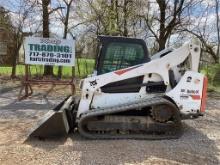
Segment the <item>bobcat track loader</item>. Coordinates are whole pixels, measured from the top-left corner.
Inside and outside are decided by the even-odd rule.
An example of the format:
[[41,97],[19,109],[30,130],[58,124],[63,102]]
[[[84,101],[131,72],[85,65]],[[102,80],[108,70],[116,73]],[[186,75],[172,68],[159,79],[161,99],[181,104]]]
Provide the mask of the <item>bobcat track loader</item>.
[[100,42],[99,51],[96,61],[95,72],[90,76],[82,80],[80,84],[81,94],[80,98],[72,96],[68,97],[54,109],[49,111],[30,133],[28,137],[48,138],[66,135],[70,132],[79,132],[79,134],[87,138],[92,139],[166,139],[177,138],[181,136],[182,132],[182,128],[181,119],[194,118],[201,116],[205,111],[207,79],[204,75],[198,73],[198,69],[200,57],[200,46],[192,43],[188,43],[177,49],[167,49],[160,52],[149,58],[147,48],[145,42],[140,39],[118,37],[98,36]]

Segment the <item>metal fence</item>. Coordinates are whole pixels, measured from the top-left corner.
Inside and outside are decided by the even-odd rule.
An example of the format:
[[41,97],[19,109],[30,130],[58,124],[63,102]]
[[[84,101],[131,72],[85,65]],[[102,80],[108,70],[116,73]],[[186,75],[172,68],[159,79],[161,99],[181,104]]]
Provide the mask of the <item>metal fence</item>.
[[[79,78],[83,78],[92,73],[94,68],[95,62],[95,60],[93,59],[78,58],[77,60],[76,58],[75,69],[75,77]],[[44,66],[40,65],[31,65],[27,68],[29,69],[30,76],[39,77],[40,77],[43,75],[44,71]],[[3,77],[11,77],[12,67],[8,66],[0,66],[0,76]],[[25,65],[23,64],[18,64],[16,67],[16,77],[18,78],[22,78],[25,74]],[[67,79],[72,77],[72,67],[68,67],[64,66],[66,67],[62,67],[62,78]],[[58,73],[58,66],[54,66],[53,69],[53,76],[56,77],[57,77]]]

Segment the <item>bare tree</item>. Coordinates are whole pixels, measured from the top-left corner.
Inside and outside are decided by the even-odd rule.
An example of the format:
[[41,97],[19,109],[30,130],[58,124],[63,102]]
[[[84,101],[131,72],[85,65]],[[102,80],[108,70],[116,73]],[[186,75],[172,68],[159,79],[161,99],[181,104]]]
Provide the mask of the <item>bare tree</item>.
[[[209,54],[212,58],[208,57],[206,58],[209,58],[205,61],[214,61],[216,64],[219,60],[218,53],[217,53],[219,50],[216,51],[215,48],[219,49],[218,42],[220,41],[213,40],[213,35],[216,36],[216,34],[215,32],[219,33],[218,30],[219,29],[218,22],[218,17],[216,23],[217,30],[216,30],[214,22],[210,23],[211,13],[215,10],[215,6],[210,2],[203,3],[206,1],[200,0],[198,4],[197,2],[194,7],[191,6],[187,9],[189,10],[188,14],[189,24],[187,25],[182,25],[180,29],[181,29],[180,32],[184,32],[184,31],[199,39],[202,44],[202,48],[203,52],[205,52]],[[203,9],[197,17],[193,16],[194,10],[196,6],[196,8],[200,8],[202,7]]]
[[[64,27],[63,38],[66,39],[67,37],[68,32],[69,28],[68,25],[69,27],[69,18],[71,6],[73,2],[73,0],[62,0],[62,1],[65,5],[65,12],[62,11],[64,10],[60,10],[58,13],[60,17],[61,22],[62,22]],[[58,71],[58,77],[61,78],[62,76],[62,66],[59,66]],[[62,7],[62,5],[60,2],[59,6]]]
[[133,36],[136,31],[134,31],[135,26],[138,21],[137,16],[138,15],[140,14],[140,10],[142,10],[141,5],[146,3],[146,1],[140,0],[108,0],[110,1],[102,0],[81,0],[77,2],[78,6],[80,6],[77,11],[79,18],[83,23],[83,25],[86,25],[88,30],[90,28],[90,32],[95,34],[96,35],[104,34],[105,35],[128,36]]
[[32,12],[33,14],[33,10],[36,3],[36,1],[22,0],[18,0],[16,1],[20,4],[19,5],[16,9],[17,10],[9,10],[10,13],[17,17],[13,24],[13,38],[14,44],[13,55],[12,68],[11,77],[14,78],[16,77],[16,67],[19,54],[19,51],[21,46],[23,42],[24,36],[24,29],[26,25],[26,22],[29,17]]
[[[148,5],[148,9],[149,11],[145,14],[147,15],[140,15],[140,17],[144,20],[147,27],[158,44],[158,49],[159,51],[165,48],[165,46],[170,36],[174,33],[177,28],[182,22],[182,14],[184,10],[188,5],[189,4],[184,1],[186,0],[174,0],[174,2],[173,3],[168,0],[156,0],[156,5],[155,2],[149,1]],[[152,4],[154,7],[158,7],[158,12],[152,12]]]

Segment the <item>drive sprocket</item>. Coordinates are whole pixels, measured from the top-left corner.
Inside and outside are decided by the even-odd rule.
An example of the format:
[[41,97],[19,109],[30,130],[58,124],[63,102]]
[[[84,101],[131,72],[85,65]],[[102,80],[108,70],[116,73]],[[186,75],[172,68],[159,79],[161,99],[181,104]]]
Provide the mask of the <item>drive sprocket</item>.
[[165,104],[160,104],[162,105],[156,105],[152,107],[151,112],[152,117],[155,121],[163,123],[169,121],[169,120],[172,116],[173,115],[172,108],[174,107],[171,107]]

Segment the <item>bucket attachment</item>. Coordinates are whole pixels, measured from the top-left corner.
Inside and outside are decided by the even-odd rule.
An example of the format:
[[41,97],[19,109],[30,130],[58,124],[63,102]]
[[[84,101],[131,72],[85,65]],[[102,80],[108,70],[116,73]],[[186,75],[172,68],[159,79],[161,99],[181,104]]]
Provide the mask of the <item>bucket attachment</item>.
[[49,111],[48,113],[44,115],[42,119],[41,119],[30,133],[28,136],[28,138],[43,138],[41,139],[48,138],[53,138],[62,137],[67,135],[71,129],[74,123],[72,113],[71,114],[73,107],[74,101],[74,97],[70,96],[69,96],[54,109]]

